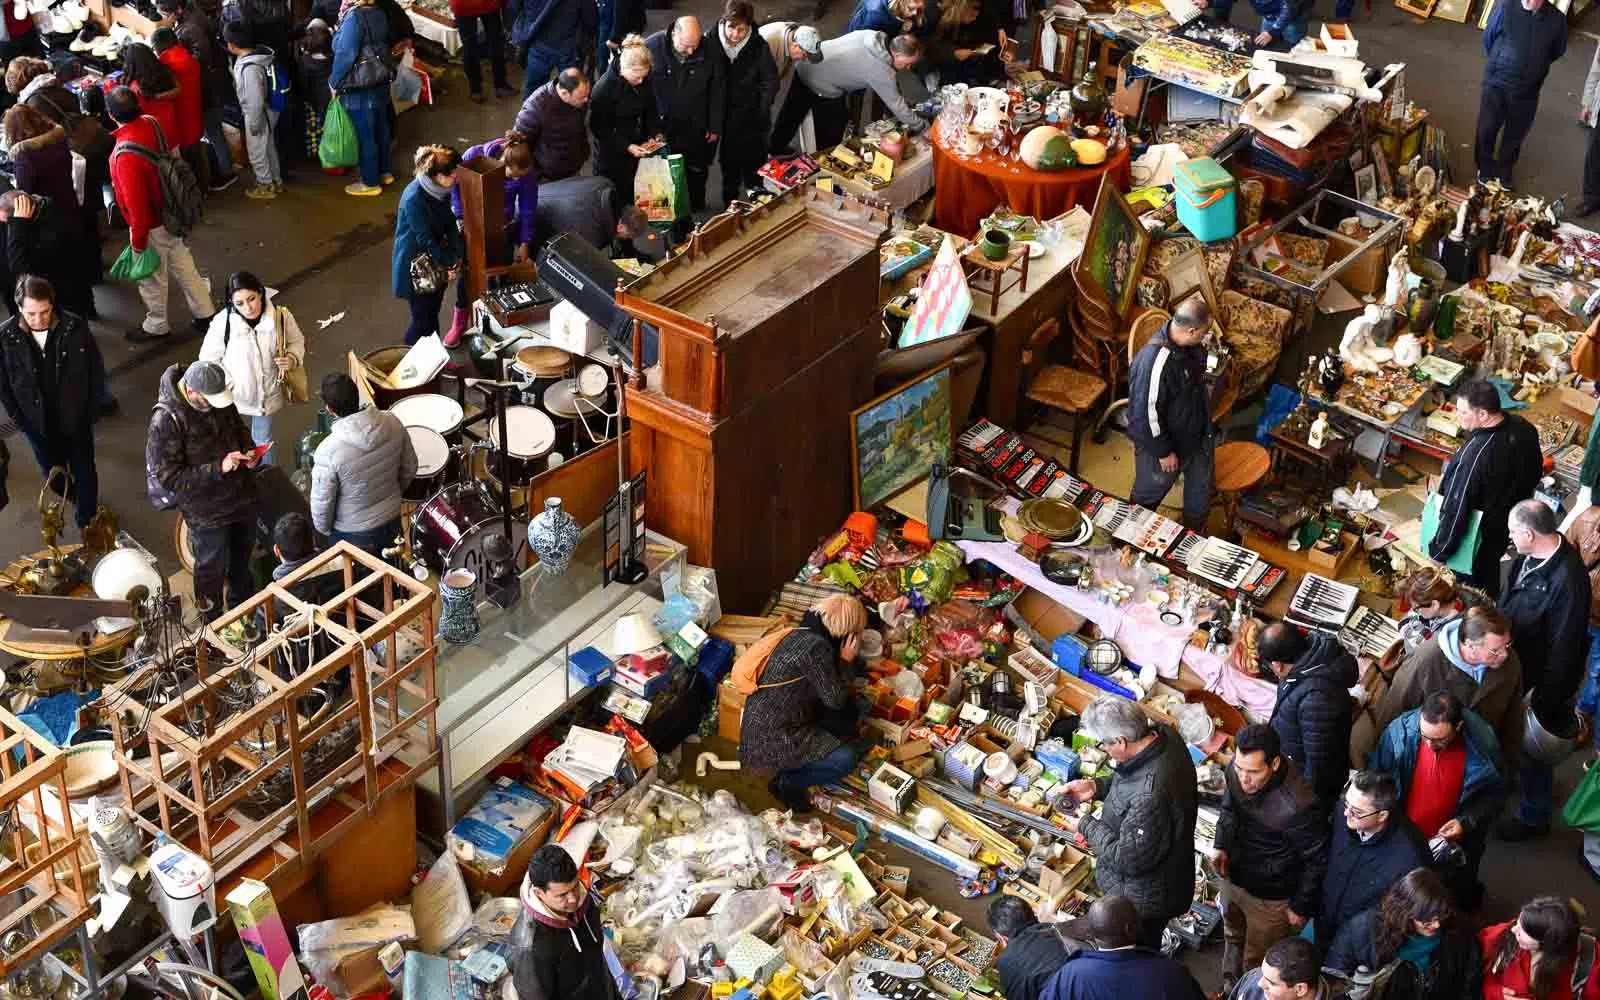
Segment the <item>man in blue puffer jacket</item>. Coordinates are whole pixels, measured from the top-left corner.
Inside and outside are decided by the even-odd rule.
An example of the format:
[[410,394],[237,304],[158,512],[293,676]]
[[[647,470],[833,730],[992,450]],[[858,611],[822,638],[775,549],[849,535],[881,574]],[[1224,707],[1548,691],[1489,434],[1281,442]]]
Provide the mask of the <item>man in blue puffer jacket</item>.
[[[1254,41],[1257,46],[1275,51],[1287,51],[1307,34],[1307,20],[1312,4],[1306,0],[1251,0],[1251,7],[1262,19],[1261,29]],[[1234,0],[1224,0],[1210,5],[1220,20],[1227,21]],[[1337,0],[1338,19],[1348,19],[1355,0]]]
[[1429,693],[1420,708],[1400,714],[1384,731],[1377,748],[1369,758],[1369,767],[1392,775],[1399,789],[1403,809],[1425,838],[1439,837],[1461,848],[1464,865],[1447,864],[1441,867],[1463,910],[1476,910],[1483,890],[1476,877],[1491,824],[1503,804],[1508,788],[1507,773],[1493,728],[1480,716],[1466,708],[1457,696],[1444,690]]
[[512,43],[526,52],[522,97],[524,102],[558,70],[579,68],[595,43],[597,36],[598,7],[594,0],[507,0],[507,10],[512,20],[511,33]]
[[1512,187],[1512,171],[1536,115],[1539,93],[1551,65],[1567,51],[1567,25],[1565,15],[1543,0],[1508,0],[1495,4],[1482,39],[1487,58],[1482,79],[1474,155],[1479,180],[1498,179],[1507,187]]

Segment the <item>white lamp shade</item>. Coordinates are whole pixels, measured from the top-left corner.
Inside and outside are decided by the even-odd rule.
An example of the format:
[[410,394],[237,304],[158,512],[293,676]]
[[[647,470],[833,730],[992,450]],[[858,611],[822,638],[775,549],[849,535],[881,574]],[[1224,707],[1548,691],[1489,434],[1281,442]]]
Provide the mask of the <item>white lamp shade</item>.
[[96,565],[91,577],[92,587],[98,599],[119,601],[129,599],[129,595],[136,587],[143,587],[151,595],[161,589],[163,582],[161,575],[144,554],[134,549],[115,549],[102,557]]
[[611,655],[617,657],[640,653],[659,645],[662,641],[650,619],[648,614],[637,612],[620,617],[613,626],[611,642]]

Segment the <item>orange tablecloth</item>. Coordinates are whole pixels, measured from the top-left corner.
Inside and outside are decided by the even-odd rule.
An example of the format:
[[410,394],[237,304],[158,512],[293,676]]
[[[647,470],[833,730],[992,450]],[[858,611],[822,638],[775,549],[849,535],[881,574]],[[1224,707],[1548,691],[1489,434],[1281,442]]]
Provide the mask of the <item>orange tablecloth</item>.
[[1091,211],[1102,175],[1109,172],[1114,183],[1125,189],[1129,180],[1129,152],[1127,146],[1109,155],[1105,163],[1092,167],[1041,173],[1011,159],[1002,161],[990,152],[977,159],[964,159],[949,152],[934,137],[933,144],[935,199],[934,223],[939,229],[969,237],[975,236],[980,221],[1002,203],[1016,211],[1043,220],[1058,216],[1081,202]]

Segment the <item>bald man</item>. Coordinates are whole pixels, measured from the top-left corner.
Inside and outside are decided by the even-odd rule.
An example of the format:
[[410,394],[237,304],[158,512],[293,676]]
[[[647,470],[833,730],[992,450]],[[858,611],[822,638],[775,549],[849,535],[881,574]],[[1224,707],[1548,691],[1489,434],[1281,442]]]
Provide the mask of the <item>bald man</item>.
[[691,207],[695,213],[706,209],[706,191],[709,169],[721,135],[727,101],[723,61],[713,57],[703,44],[703,29],[695,16],[678,17],[669,31],[656,32],[645,41],[654,63],[649,78],[670,151],[684,156]]
[[1120,896],[1106,896],[1093,901],[1086,917],[1096,949],[1078,952],[1070,957],[1043,989],[1039,1000],[1201,1000],[1205,995],[1183,964],[1137,944],[1141,925],[1139,914],[1130,900]]
[[1212,492],[1215,437],[1208,389],[1205,382],[1206,352],[1201,341],[1212,324],[1209,310],[1201,297],[1193,295],[1178,306],[1171,320],[1136,354],[1131,367],[1127,432],[1134,443],[1135,479],[1130,499],[1147,508],[1156,511],[1182,472],[1184,480],[1182,520],[1185,526],[1205,535]]

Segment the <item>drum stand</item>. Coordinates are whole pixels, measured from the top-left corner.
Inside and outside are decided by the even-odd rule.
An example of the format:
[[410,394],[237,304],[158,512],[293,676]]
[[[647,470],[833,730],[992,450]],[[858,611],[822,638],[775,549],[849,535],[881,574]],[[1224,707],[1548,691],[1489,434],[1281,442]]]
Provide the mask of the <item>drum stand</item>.
[[495,566],[487,588],[492,599],[503,608],[510,608],[520,597],[520,587],[516,581],[516,560],[511,554],[515,552],[512,489],[510,474],[508,396],[519,388],[509,381],[466,380],[466,386],[478,390],[487,405],[481,415],[468,420],[491,419],[490,427],[498,430],[497,452],[500,510],[506,558],[502,560],[494,560]]

